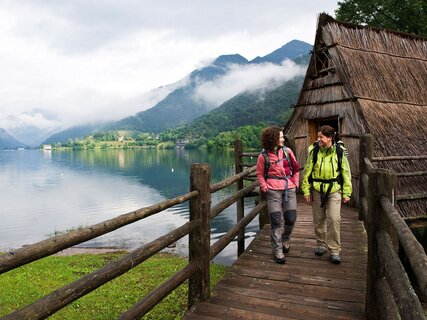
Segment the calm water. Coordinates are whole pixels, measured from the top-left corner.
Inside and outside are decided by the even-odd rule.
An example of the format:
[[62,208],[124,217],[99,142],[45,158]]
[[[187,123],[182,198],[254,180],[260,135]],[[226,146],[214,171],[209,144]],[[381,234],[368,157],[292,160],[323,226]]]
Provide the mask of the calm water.
[[[113,217],[189,192],[189,175],[191,164],[197,162],[210,164],[212,169],[212,183],[220,181],[234,174],[234,154],[230,152],[212,153],[197,151],[173,150],[122,150],[68,151],[29,151],[0,151],[1,220],[0,229],[0,251],[19,247],[45,239],[57,232],[61,232],[74,228],[88,226]],[[185,203],[87,242],[79,246],[116,247],[135,248],[147,243],[181,225],[188,221],[188,203]],[[236,221],[236,210],[234,205],[215,218],[212,224],[212,242],[228,231]],[[214,261],[227,264],[235,260],[236,254],[236,243],[232,242]],[[231,187],[212,195],[212,206],[224,199],[234,191]],[[187,237],[180,240],[173,251],[187,255]],[[247,228],[246,237],[251,239],[258,229],[257,217]],[[254,205],[254,199],[246,199],[245,212],[249,211]]]

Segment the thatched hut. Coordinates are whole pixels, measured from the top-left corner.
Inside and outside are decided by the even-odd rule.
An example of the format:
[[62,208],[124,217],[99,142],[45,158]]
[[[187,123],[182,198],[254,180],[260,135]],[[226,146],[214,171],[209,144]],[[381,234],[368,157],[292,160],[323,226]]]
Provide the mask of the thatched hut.
[[[306,161],[308,145],[315,140],[317,130],[321,125],[328,124],[338,129],[348,149],[354,187],[353,204],[357,205],[359,196],[359,141],[361,136],[368,133],[374,135],[373,156],[384,158],[384,161],[376,162],[374,166],[390,169],[398,173],[397,182],[398,209],[403,217],[427,215],[427,177],[424,173],[427,169],[427,39],[393,31],[349,24],[337,21],[325,14],[320,14],[317,31],[312,55],[297,105],[285,129],[285,134],[295,139],[295,154],[302,164]],[[415,156],[412,160],[399,159],[400,156]],[[394,161],[389,158],[393,156],[397,156]]]

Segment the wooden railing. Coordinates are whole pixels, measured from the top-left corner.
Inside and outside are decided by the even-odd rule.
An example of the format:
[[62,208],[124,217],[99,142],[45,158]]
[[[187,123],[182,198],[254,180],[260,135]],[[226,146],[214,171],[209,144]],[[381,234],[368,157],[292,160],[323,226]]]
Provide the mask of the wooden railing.
[[[427,301],[427,257],[425,251],[403,219],[394,207],[396,199],[396,175],[385,169],[375,168],[372,161],[384,161],[384,159],[373,159],[372,154],[373,137],[370,135],[361,137],[360,166],[361,172],[359,216],[364,220],[368,238],[367,290],[366,299],[366,314],[368,319],[425,319],[424,311],[420,301]],[[415,291],[409,279],[408,275],[399,258],[399,254],[407,257],[415,277],[417,293]],[[401,247],[404,252],[398,252]]]
[[[189,263],[182,269],[161,285],[152,291],[140,301],[119,316],[119,319],[137,319],[143,316],[171,292],[187,280],[189,288],[188,293],[188,309],[197,301],[204,301],[210,297],[210,261],[228,245],[236,236],[244,234],[244,227],[250,223],[259,212],[265,211],[265,201],[260,201],[245,217],[242,206],[236,225],[211,246],[211,234],[210,221],[232,204],[253,191],[257,186],[259,182],[253,182],[247,187],[243,187],[243,179],[255,172],[255,167],[240,171],[237,175],[210,186],[211,170],[208,164],[192,164],[190,178],[190,192],[186,194],[146,207],[88,227],[68,232],[4,254],[0,256],[0,274],[102,235],[160,212],[175,205],[189,201],[190,218],[188,222],[170,232],[91,273],[51,293],[27,306],[1,318],[2,320],[21,319],[44,319],[78,299],[140,264],[152,256],[185,236],[189,234]],[[211,194],[238,182],[238,191],[215,206],[211,208]]]

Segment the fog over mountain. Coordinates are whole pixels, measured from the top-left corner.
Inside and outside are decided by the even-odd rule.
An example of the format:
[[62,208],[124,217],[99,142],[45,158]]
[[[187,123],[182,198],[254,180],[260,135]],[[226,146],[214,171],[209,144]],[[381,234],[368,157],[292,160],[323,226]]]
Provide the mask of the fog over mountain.
[[4,129],[0,127],[0,150],[4,150],[15,149],[22,147],[26,147],[26,145],[20,141],[17,140]]
[[214,109],[235,96],[244,92],[272,90],[295,77],[304,75],[306,68],[305,62],[297,62],[290,60],[290,57],[297,58],[308,54],[312,47],[310,44],[297,40],[293,40],[266,56],[257,58],[257,62],[250,62],[240,54],[222,55],[204,67],[193,71],[187,78],[186,84],[176,89],[161,101],[151,108],[129,117],[123,119],[110,127],[110,129],[125,129],[146,132],[159,132],[185,124],[198,117]]
[[[0,103],[0,127],[33,143],[47,134],[53,134],[76,125],[116,120],[147,110],[162,100],[175,89],[169,91],[163,86],[185,78],[193,70],[200,69],[221,55],[238,54],[253,63],[265,62],[282,63],[273,54],[279,47],[295,38],[311,44],[314,40],[319,12],[326,12],[333,15],[337,5],[335,0],[313,1],[303,0],[295,2],[268,0],[214,2],[203,0],[182,5],[182,1],[172,0],[167,2],[126,0],[120,1],[69,1],[65,6],[62,2],[34,0],[30,1],[0,1],[0,70],[0,85],[2,92]],[[144,95],[154,88],[161,88],[148,96]],[[258,61],[257,57],[268,58],[268,61]],[[25,134],[27,128],[31,128],[31,134]],[[39,134],[34,128],[43,130]]]

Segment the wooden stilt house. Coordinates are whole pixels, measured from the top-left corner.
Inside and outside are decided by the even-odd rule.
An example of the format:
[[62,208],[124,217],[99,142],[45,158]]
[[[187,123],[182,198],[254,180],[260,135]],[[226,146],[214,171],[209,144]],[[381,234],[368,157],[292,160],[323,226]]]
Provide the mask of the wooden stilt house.
[[397,173],[397,207],[402,216],[418,216],[427,215],[427,177],[424,173],[427,169],[427,38],[418,37],[393,31],[349,24],[337,21],[325,14],[321,14],[319,18],[314,47],[311,59],[297,104],[292,115],[285,128],[285,134],[294,139],[296,156],[303,165],[307,157],[307,147],[316,140],[317,129],[324,124],[332,125],[338,130],[348,150],[353,179],[353,204],[357,206],[359,195],[359,150],[360,137],[366,134],[372,134],[374,138],[373,147],[373,157],[385,160],[374,163],[376,167],[391,169]]

